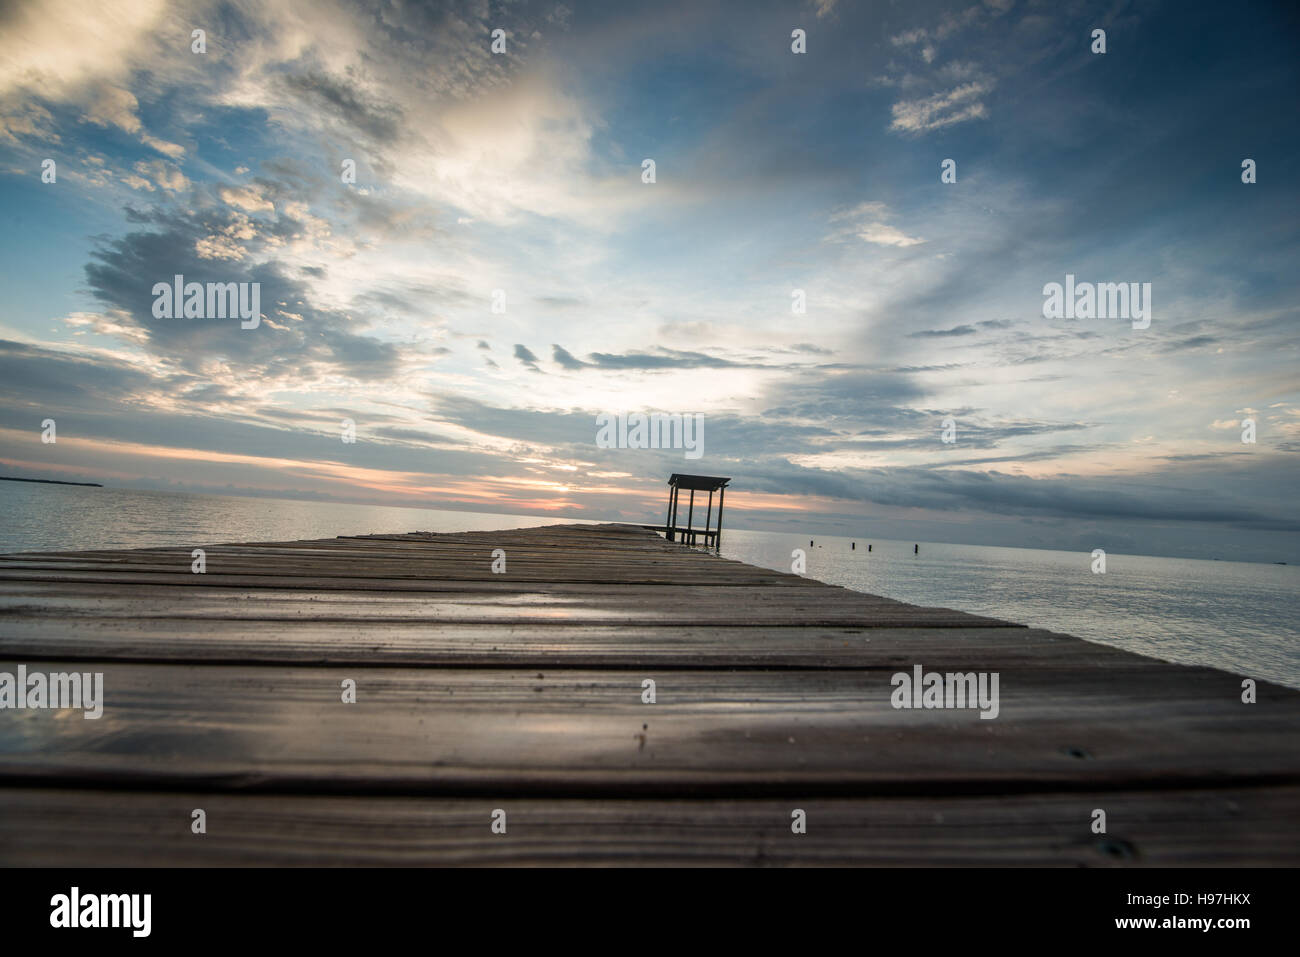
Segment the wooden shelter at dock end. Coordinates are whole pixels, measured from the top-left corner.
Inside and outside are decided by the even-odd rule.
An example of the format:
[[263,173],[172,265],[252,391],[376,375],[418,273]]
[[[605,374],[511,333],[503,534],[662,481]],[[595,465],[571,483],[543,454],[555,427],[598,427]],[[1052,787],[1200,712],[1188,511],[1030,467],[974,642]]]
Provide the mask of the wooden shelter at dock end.
[[[702,538],[705,545],[717,548],[720,544],[725,489],[730,481],[729,477],[704,476],[673,473],[668,480],[670,490],[666,523],[663,530],[668,541],[679,541],[691,545],[697,544],[697,539]],[[693,527],[694,499],[696,491],[709,493],[703,529]],[[678,526],[680,493],[682,489],[690,491],[685,528]],[[716,516],[716,527],[712,525],[713,513],[713,494],[718,492],[718,504]]]

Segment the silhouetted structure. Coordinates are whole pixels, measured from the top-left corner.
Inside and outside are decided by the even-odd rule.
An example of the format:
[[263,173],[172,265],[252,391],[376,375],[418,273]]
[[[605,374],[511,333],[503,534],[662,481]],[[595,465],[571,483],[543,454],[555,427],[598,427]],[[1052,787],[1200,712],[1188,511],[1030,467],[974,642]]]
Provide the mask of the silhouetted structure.
[[[719,546],[722,527],[722,519],[725,488],[731,479],[724,477],[704,476],[673,473],[668,482],[670,489],[667,518],[664,530],[668,542],[680,539],[684,543],[694,545],[698,537],[702,537],[705,545]],[[696,491],[707,491],[709,496],[704,529],[694,529],[693,524],[694,495]],[[687,524],[685,528],[678,528],[678,515],[679,493],[683,488],[690,492],[688,507]],[[718,493],[719,497],[716,528],[711,528],[712,518],[712,503],[714,491]]]

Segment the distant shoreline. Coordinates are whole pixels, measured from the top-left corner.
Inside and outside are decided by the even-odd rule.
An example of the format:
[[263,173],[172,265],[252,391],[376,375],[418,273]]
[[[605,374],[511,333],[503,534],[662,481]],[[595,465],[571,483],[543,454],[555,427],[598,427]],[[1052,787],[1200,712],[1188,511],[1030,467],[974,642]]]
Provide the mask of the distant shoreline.
[[0,476],[0,481],[7,481],[24,482],[46,484],[55,484],[88,487],[103,487],[102,483],[82,482],[76,482],[56,480],[47,480],[27,478],[11,477]]

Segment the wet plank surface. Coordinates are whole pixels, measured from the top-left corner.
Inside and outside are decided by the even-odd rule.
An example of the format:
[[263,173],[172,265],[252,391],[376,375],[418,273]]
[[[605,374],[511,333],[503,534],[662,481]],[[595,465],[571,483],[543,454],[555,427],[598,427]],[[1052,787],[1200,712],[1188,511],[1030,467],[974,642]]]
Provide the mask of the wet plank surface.
[[[192,574],[189,548],[0,556],[0,671],[103,673],[105,716],[89,721],[73,710],[0,710],[0,863],[100,863],[135,842],[140,863],[822,863],[1293,864],[1300,860],[1300,693],[1261,682],[1257,704],[1241,703],[1241,675],[1165,664],[1069,637],[951,610],[921,608],[723,559],[627,526],[558,526],[449,535],[367,536],[304,542],[205,546],[207,573]],[[998,717],[983,720],[978,709],[895,709],[891,676],[919,664],[926,670],[999,673]],[[221,839],[188,835],[188,811],[176,826],[173,793],[192,805],[229,808]],[[1090,808],[1127,807],[1137,830],[1091,833]],[[507,836],[488,832],[483,803],[516,808]],[[789,808],[818,802],[817,830],[791,834]],[[289,820],[306,822],[259,853],[260,836]],[[343,680],[356,681],[356,704],[341,701]],[[493,550],[506,550],[506,573],[493,574]],[[400,840],[385,814],[416,830]],[[645,679],[655,681],[655,703],[642,702]],[[118,837],[85,839],[92,824]]]
[[[894,710],[888,671],[847,669],[812,672],[708,670],[653,673],[591,670],[367,669],[88,663],[77,670],[104,673],[106,716],[96,721],[45,709],[11,713],[10,732],[25,745],[0,753],[0,777],[128,783],[135,787],[183,785],[186,781],[244,789],[453,793],[486,789],[519,794],[555,793],[866,794],[1042,789],[1092,786],[1188,786],[1223,780],[1266,782],[1285,778],[1294,768],[1294,742],[1285,739],[1300,714],[1292,696],[1242,706],[1231,678],[1202,668],[1177,681],[1159,680],[1145,666],[1132,671],[1041,672],[1004,672],[997,718],[984,720],[976,709]],[[642,703],[643,678],[656,680],[656,704]],[[342,703],[341,683],[356,680],[357,703]],[[35,662],[28,670],[56,671],[58,662]],[[1170,745],[1192,738],[1195,749]]]
[[[1278,867],[1293,863],[1300,823],[1293,811],[1300,796],[1295,787],[914,798],[862,798],[795,800],[555,800],[496,795],[485,798],[246,795],[209,792],[136,792],[16,788],[0,791],[0,864],[22,866],[311,866],[323,863],[353,866],[728,866],[1059,866],[1076,867],[1232,865],[1244,860]],[[1106,811],[1109,834],[1092,834],[1087,825],[1096,809]],[[805,811],[807,833],[793,834],[790,824],[794,809]],[[193,809],[206,812],[206,834],[191,832]],[[506,833],[491,832],[492,811],[505,810]]]
[[573,667],[689,669],[703,667],[821,669],[909,666],[917,660],[928,666],[961,667],[982,660],[1005,666],[1038,662],[1049,656],[1055,668],[1115,666],[1138,668],[1159,663],[1066,636],[1028,628],[897,627],[858,622],[848,626],[632,625],[550,622],[521,625],[502,621],[489,623],[384,621],[381,627],[344,620],[270,620],[77,618],[0,611],[0,657],[101,660],[108,654],[115,660],[257,663],[347,664],[361,667],[403,665],[438,667]]

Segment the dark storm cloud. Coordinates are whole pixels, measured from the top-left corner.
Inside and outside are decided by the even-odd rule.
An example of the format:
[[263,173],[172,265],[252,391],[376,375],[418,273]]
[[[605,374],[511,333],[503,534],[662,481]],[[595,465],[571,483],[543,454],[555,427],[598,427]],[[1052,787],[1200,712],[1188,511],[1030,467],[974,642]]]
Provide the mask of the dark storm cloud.
[[1197,522],[1267,530],[1298,531],[1300,524],[1275,497],[1263,499],[1212,484],[1223,479],[1223,473],[1211,473],[1206,487],[1172,490],[1153,483],[1122,483],[1075,479],[1038,479],[992,472],[906,468],[857,470],[829,473],[788,463],[752,462],[747,473],[747,485],[765,491],[796,495],[817,495],[872,502],[883,506],[962,512],[973,510],[1002,515],[1096,520]]
[[336,77],[320,72],[287,76],[284,81],[288,89],[300,97],[308,109],[318,109],[336,117],[352,127],[381,142],[390,142],[397,138],[401,129],[402,112],[397,104],[364,97],[359,91],[358,84],[346,77]]
[[779,369],[788,367],[756,361],[740,361],[693,351],[685,351],[659,347],[655,353],[590,353],[585,361],[577,359],[569,351],[558,345],[552,345],[553,360],[567,370],[591,369],[645,371],[703,368],[762,368]]
[[436,211],[427,202],[408,196],[397,202],[371,192],[349,189],[335,197],[339,210],[350,223],[365,233],[376,233],[391,239],[414,240],[446,239],[445,234],[438,228]]
[[[941,469],[961,466],[984,465],[1001,462],[1052,461],[1064,456],[1079,454],[1100,452],[1104,450],[1105,445],[1058,445],[1036,452],[1024,452],[1015,454],[947,459],[940,459],[919,467],[929,469]],[[960,444],[964,447],[972,444],[979,448],[996,448],[996,442],[982,441],[969,444],[963,436]]]
[[417,296],[400,291],[392,290],[371,290],[355,298],[354,302],[361,304],[373,304],[393,311],[405,313],[409,315],[420,314],[424,312]]
[[746,364],[694,352],[681,352],[674,350],[664,350],[659,354],[630,353],[625,354],[592,353],[588,357],[592,366],[605,369],[646,370],[696,368],[724,368],[745,366]]
[[[397,372],[400,354],[394,345],[356,333],[357,323],[344,313],[312,305],[309,285],[292,277],[276,262],[254,263],[249,260],[205,259],[196,251],[200,244],[224,236],[227,229],[244,227],[243,221],[229,210],[208,208],[190,216],[157,210],[136,216],[156,228],[131,232],[122,237],[102,242],[84,268],[90,290],[103,304],[126,312],[128,322],[145,332],[145,348],[195,374],[213,357],[220,356],[248,371],[275,377],[335,373],[362,380],[386,378]],[[241,329],[238,320],[198,319],[158,319],[153,317],[154,283],[171,283],[178,273],[188,282],[256,282],[261,284],[261,312],[267,317],[257,329]],[[273,233],[290,231],[301,226],[283,222],[266,227]]]
[[792,375],[767,387],[759,399],[765,403],[764,417],[802,419],[832,423],[841,428],[871,427],[882,428],[900,428],[929,421],[931,416],[915,407],[928,393],[910,374],[890,371],[834,370],[819,369],[815,375]]
[[514,357],[526,368],[533,372],[541,373],[541,371],[537,364],[538,360],[537,356],[530,351],[527,347],[521,344],[514,345]]
[[[279,408],[270,406],[261,406],[250,413],[258,419],[266,419],[291,423],[300,427],[316,426],[332,430],[337,429],[343,418],[355,417],[357,410],[344,408],[322,408],[304,410]],[[372,424],[382,422],[401,422],[397,417],[379,414],[372,411],[366,414],[366,421]]]
[[951,328],[919,331],[908,334],[908,338],[946,338],[967,336],[977,334],[980,329],[997,330],[1005,329],[1017,324],[1014,320],[985,320],[970,324],[962,324]]
[[[493,451],[427,447],[449,441],[436,422],[427,431],[392,426],[392,417],[340,408],[307,410],[252,409],[243,417],[209,414],[213,387],[194,376],[154,376],[100,356],[92,362],[83,357],[0,340],[0,426],[36,434],[44,416],[57,420],[60,438],[78,438],[269,458],[362,465],[368,468],[456,475],[481,474],[485,469],[505,470],[514,458]],[[363,442],[351,445],[338,441],[341,419],[353,418]],[[176,408],[165,412],[150,407],[169,400]],[[393,439],[388,443],[372,441],[381,438]]]
[[971,363],[945,363],[941,364],[914,366],[899,366],[881,370],[882,372],[905,374],[924,372],[944,372],[961,368],[968,367]]
[[[961,459],[947,457],[961,449],[997,449],[1007,439],[1036,435],[1047,435],[1090,428],[1080,423],[1006,425],[994,427],[971,425],[958,418],[957,442],[946,446],[941,439],[942,417],[927,412],[932,428],[922,434],[898,438],[873,438],[873,434],[891,434],[894,428],[871,428],[864,430],[865,435],[853,436],[838,435],[830,446],[838,450],[877,451],[911,450],[932,452],[940,455],[925,468],[945,468],[957,465],[1004,461],[1050,460],[1085,448],[1091,450],[1101,446],[1056,446],[1036,453],[1028,452],[996,457]],[[924,419],[911,418],[914,425],[924,425]]]
[[325,185],[325,181],[316,167],[308,165],[297,158],[285,156],[275,156],[261,162],[261,172],[271,178],[261,182],[273,184],[276,188],[301,196],[313,195],[319,193]]
[[431,409],[438,418],[483,434],[521,442],[545,444],[571,450],[581,448],[595,449],[595,413],[585,412],[553,411],[498,407],[472,398],[450,394],[441,394],[431,398]]
[[1180,340],[1167,343],[1162,347],[1164,351],[1177,351],[1197,349],[1219,344],[1223,340],[1219,337],[1206,335],[1199,335]]
[[973,335],[977,333],[977,329],[971,325],[961,325],[953,328],[938,330],[927,330],[916,332],[909,334],[909,338],[946,337],[955,337],[960,336]]
[[[649,458],[654,450],[599,449],[595,444],[597,411],[551,411],[499,407],[471,398],[449,395],[432,397],[431,408],[438,418],[485,434],[531,444],[552,446],[562,454],[607,462],[626,461],[628,455]],[[835,438],[834,432],[820,426],[767,420],[760,418],[705,413],[706,442],[711,455],[738,456],[757,446],[773,449],[773,454],[794,454],[812,452],[826,447],[818,442]],[[691,414],[702,410],[691,408],[653,410],[669,414]],[[681,463],[681,450],[665,450],[663,458]]]
[[569,370],[575,370],[587,367],[589,365],[574,358],[569,352],[558,345],[553,344],[552,349],[552,353],[553,361],[562,367]]
[[426,430],[420,430],[402,427],[379,426],[368,429],[368,436],[375,438],[390,439],[398,443],[421,445],[427,445],[432,442],[441,443],[453,443],[458,440],[434,428]]
[[105,357],[81,356],[0,339],[0,397],[9,407],[60,408],[96,408],[106,403],[116,403],[153,387],[156,383],[148,375],[120,361]]

